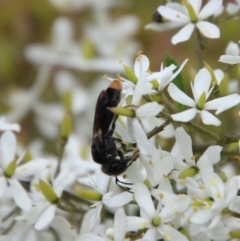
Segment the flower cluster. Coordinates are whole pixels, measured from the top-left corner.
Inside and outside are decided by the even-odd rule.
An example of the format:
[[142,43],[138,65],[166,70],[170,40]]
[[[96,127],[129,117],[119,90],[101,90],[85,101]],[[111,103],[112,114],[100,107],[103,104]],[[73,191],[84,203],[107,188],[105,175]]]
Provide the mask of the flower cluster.
[[[74,31],[71,21],[65,17],[58,18],[53,25],[52,44],[30,44],[25,51],[26,58],[38,67],[38,75],[30,89],[20,90],[8,96],[6,103],[12,108],[1,117],[0,126],[0,240],[13,241],[40,240],[87,241],[140,241],[175,240],[179,241],[204,240],[224,241],[240,239],[240,205],[239,144],[240,136],[237,132],[239,123],[237,111],[240,103],[239,78],[239,69],[240,60],[238,44],[231,41],[226,49],[226,55],[216,57],[220,60],[212,65],[202,57],[206,50],[206,42],[198,44],[207,38],[215,39],[220,37],[220,29],[217,25],[221,18],[223,12],[234,19],[239,12],[239,0],[224,7],[222,0],[210,0],[202,7],[202,0],[184,0],[180,3],[170,2],[157,8],[159,22],[147,25],[147,28],[161,31],[178,27],[183,27],[172,39],[173,45],[188,40],[194,31],[196,32],[199,68],[193,66],[190,56],[186,56],[179,66],[173,57],[165,56],[158,70],[152,70],[149,58],[141,51],[137,52],[140,44],[132,38],[138,27],[138,19],[134,16],[128,16],[110,21],[110,10],[120,6],[112,0],[97,1],[51,0],[50,2],[58,9],[71,12],[83,8],[90,8],[97,19],[96,23],[88,23],[80,40],[74,39]],[[117,73],[116,77],[105,76],[105,81],[111,84],[106,88],[97,77],[94,81],[96,85],[88,89],[75,78],[76,71],[84,72],[88,71]],[[26,119],[30,112],[34,115],[34,122],[39,133],[39,138],[30,140],[27,148],[21,140],[26,127],[17,123]],[[57,100],[51,103],[43,101],[42,94],[48,90],[49,82]],[[125,170],[116,172],[120,175],[110,175],[120,164],[124,164]],[[54,140],[59,146],[51,152],[50,141]],[[111,165],[112,169],[104,173],[105,168]],[[99,96],[96,107],[96,100],[92,96]],[[131,61],[136,52],[135,63]],[[218,64],[224,67],[212,68]]]

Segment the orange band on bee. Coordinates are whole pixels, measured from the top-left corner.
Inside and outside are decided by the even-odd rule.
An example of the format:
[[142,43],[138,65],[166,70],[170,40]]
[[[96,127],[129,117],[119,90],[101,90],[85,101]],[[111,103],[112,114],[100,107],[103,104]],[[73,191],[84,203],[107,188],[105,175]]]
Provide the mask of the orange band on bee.
[[117,89],[115,90],[122,91],[122,84],[121,80],[117,79],[113,80],[113,81],[109,86],[108,88]]

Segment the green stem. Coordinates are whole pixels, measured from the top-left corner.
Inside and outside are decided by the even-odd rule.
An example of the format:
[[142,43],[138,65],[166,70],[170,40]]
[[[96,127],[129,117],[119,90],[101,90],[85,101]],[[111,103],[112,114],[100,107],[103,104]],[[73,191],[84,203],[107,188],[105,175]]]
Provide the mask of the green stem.
[[195,37],[196,51],[196,52],[198,56],[199,69],[203,68],[204,54],[205,46],[204,39],[201,34],[200,32],[196,27],[194,33],[195,33]]

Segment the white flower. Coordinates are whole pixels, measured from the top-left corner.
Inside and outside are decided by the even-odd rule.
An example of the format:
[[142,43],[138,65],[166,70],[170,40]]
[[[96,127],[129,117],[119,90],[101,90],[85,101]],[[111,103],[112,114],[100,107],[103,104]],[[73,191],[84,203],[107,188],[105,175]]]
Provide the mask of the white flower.
[[226,9],[228,13],[232,15],[236,13],[240,10],[240,0],[235,0],[236,3],[229,2],[227,5]]
[[148,229],[143,238],[151,240],[157,240],[158,238],[162,238],[165,240],[178,240],[185,241],[188,239],[169,224],[177,215],[185,211],[188,207],[190,203],[190,199],[188,196],[184,195],[175,196],[172,200],[161,209],[161,205],[157,207],[157,210],[155,209],[153,201],[147,188],[144,184],[139,183],[136,186],[134,193],[136,201],[140,208],[140,213],[141,217],[127,217],[128,225],[127,229],[130,231],[134,231],[139,230],[143,228],[147,228]]
[[18,132],[20,131],[20,127],[19,124],[15,123],[11,124],[6,121],[5,117],[0,117],[0,129],[1,131],[5,131],[9,130],[10,131],[14,131]]
[[122,241],[127,240],[129,239],[125,239],[125,235],[127,230],[127,219],[123,209],[119,209],[115,214],[114,219],[114,228],[111,228],[107,230],[107,235],[111,240],[118,241]]
[[220,56],[220,57],[219,61],[224,63],[231,64],[236,64],[240,63],[240,52],[238,44],[233,42],[230,42],[227,47],[226,50],[226,55],[224,55]]
[[183,1],[183,5],[176,3],[171,2],[166,4],[166,6],[161,6],[157,9],[161,16],[162,16],[168,21],[164,23],[160,24],[155,24],[157,23],[147,25],[146,28],[155,30],[159,31],[163,31],[167,29],[172,29],[177,27],[184,26],[178,33],[173,36],[172,41],[173,44],[176,44],[180,42],[187,41],[190,37],[195,27],[197,27],[200,32],[207,38],[220,38],[220,32],[219,28],[215,25],[209,22],[203,20],[214,15],[222,6],[222,0],[212,0],[208,1],[206,5],[201,9],[202,0],[186,0],[188,1]]
[[174,154],[172,155],[176,156],[174,165],[175,169],[172,173],[172,177],[178,178],[179,174],[185,170],[192,167],[196,167],[199,168],[198,165],[199,161],[203,158],[206,157],[211,161],[211,165],[213,165],[219,162],[221,158],[220,153],[223,147],[219,146],[211,146],[207,148],[207,149],[202,155],[197,162],[192,150],[192,140],[191,138],[182,127],[180,127],[175,130],[175,134],[176,142],[174,149]]
[[[234,201],[237,196],[238,188],[238,180],[234,177],[229,181],[225,184],[219,176],[215,173],[214,173],[212,164],[206,156],[198,161],[198,166],[200,170],[201,178],[203,182],[204,186],[198,189],[197,186],[199,187],[202,185],[197,185],[191,187],[191,185],[187,185],[188,188],[191,188],[192,195],[196,198],[203,199],[205,194],[205,198],[210,198],[214,201],[210,202],[205,202],[206,206],[202,209],[200,209],[191,216],[191,222],[198,224],[202,224],[207,223],[206,230],[211,229],[215,227],[219,223],[222,218],[223,214],[222,212],[225,208],[229,208],[229,205]],[[190,184],[190,182],[187,183]],[[196,190],[196,192],[193,191]]]
[[17,160],[15,156],[16,154],[16,139],[12,132],[7,131],[2,134],[0,141],[0,198],[5,194],[7,188],[11,189],[11,194],[14,200],[18,207],[19,207],[23,210],[28,211],[32,208],[32,203],[28,195],[25,190],[21,185],[20,180],[24,180],[24,178],[28,177],[35,174],[41,170],[42,164],[40,160],[40,162],[34,161],[29,162],[25,164],[21,165],[20,164],[23,155]]
[[194,118],[198,113],[201,118],[203,123],[207,125],[212,125],[219,126],[221,123],[221,121],[208,111],[210,110],[216,110],[215,114],[219,114],[224,111],[240,103],[240,97],[238,94],[234,94],[227,96],[215,99],[207,102],[207,98],[208,99],[214,87],[213,85],[211,88],[211,75],[207,69],[203,68],[198,73],[195,78],[194,83],[191,83],[192,93],[193,91],[194,100],[187,96],[185,93],[178,89],[175,85],[171,83],[168,88],[168,91],[171,97],[176,101],[184,105],[191,107],[191,108],[183,112],[171,115],[172,119],[176,121],[188,122]]
[[[42,230],[50,225],[54,218],[57,210],[60,198],[64,189],[73,184],[76,179],[75,175],[73,173],[69,172],[68,168],[66,168],[60,172],[56,179],[51,179],[51,175],[46,167],[41,173],[40,171],[38,175],[33,179],[31,187],[31,198],[33,203],[33,207],[30,212],[26,213],[21,216],[16,217],[16,220],[26,220],[29,224],[35,223],[34,227],[38,230]],[[51,185],[46,181],[46,179],[51,180]],[[43,177],[44,179],[40,179]]]

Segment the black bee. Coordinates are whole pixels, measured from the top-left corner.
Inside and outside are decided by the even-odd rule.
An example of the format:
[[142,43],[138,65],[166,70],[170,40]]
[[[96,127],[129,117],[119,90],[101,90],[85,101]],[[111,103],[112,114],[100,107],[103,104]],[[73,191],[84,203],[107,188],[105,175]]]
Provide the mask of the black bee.
[[156,10],[155,10],[152,16],[152,21],[156,23],[164,23],[165,22],[163,16]]
[[111,107],[115,107],[119,104],[121,97],[122,85],[120,80],[115,79],[106,90],[103,90],[100,94],[97,101],[95,112],[93,132],[93,139],[91,149],[93,160],[97,163],[102,165],[102,170],[105,174],[115,176],[122,174],[127,168],[131,164],[129,158],[125,158],[121,150],[119,150],[116,144],[117,139],[112,136],[114,132],[115,128],[115,123],[118,116],[111,112],[108,108]]

